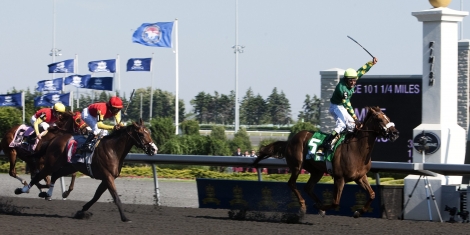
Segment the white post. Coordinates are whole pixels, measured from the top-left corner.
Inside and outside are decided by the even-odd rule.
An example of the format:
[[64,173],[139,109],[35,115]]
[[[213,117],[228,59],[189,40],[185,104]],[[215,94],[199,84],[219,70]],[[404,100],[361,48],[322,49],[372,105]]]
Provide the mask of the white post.
[[176,68],[175,75],[176,84],[175,91],[175,134],[178,135],[179,129],[179,68],[178,49],[178,19],[175,19],[175,24],[174,22],[175,30],[175,70]]
[[[457,124],[458,111],[457,113],[458,75],[457,76],[458,65],[458,23],[469,13],[450,9],[446,7],[441,7],[412,13],[419,21],[423,22],[423,73],[422,96],[422,124],[415,128],[413,132],[414,138],[423,132],[439,137],[428,144],[434,144],[436,147],[435,153],[426,153],[426,162],[433,163],[464,164],[465,155],[466,137],[465,130]],[[460,184],[461,180],[461,176],[451,176],[443,179],[448,181],[442,184]],[[414,156],[419,156],[419,152],[414,148]],[[420,163],[422,159],[416,158],[414,163]]]

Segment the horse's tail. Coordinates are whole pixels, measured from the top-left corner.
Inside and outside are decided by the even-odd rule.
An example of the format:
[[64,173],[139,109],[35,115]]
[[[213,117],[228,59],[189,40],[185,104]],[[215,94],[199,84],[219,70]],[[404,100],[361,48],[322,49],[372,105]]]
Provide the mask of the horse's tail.
[[255,167],[261,160],[266,159],[270,157],[272,157],[280,159],[284,158],[284,153],[287,145],[287,141],[277,141],[261,148],[257,157],[253,163]]

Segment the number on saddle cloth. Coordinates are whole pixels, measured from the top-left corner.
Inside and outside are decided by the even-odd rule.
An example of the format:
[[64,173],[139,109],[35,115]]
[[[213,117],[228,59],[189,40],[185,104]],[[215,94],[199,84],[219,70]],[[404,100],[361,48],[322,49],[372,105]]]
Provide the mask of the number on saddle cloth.
[[327,151],[327,155],[324,157],[320,157],[316,155],[317,149],[321,146],[323,142],[329,134],[321,132],[315,132],[312,136],[308,143],[309,151],[309,152],[306,157],[307,160],[321,161],[328,160],[326,161],[331,161],[333,156],[334,151],[339,144],[344,140],[345,135],[343,132],[340,136],[340,138],[334,145],[333,151]]

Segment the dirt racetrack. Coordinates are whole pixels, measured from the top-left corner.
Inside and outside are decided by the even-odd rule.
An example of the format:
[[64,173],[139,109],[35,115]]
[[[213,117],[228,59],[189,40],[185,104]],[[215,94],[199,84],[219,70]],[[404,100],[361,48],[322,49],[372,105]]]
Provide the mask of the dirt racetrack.
[[[36,199],[17,197],[0,197],[0,234],[31,234],[35,233],[50,234],[183,234],[377,234],[470,234],[470,224],[456,223],[446,223],[393,220],[370,218],[361,218],[357,219],[343,216],[327,216],[323,218],[318,215],[307,215],[301,224],[289,224],[276,221],[267,221],[261,218],[254,218],[247,220],[233,220],[228,218],[228,210],[216,209],[207,209],[142,205],[124,204],[124,209],[131,223],[122,223],[116,206],[110,202],[98,202],[89,210],[94,214],[89,220],[81,220],[72,218],[76,211],[80,210],[84,203],[83,201],[61,200],[46,201],[42,199]],[[14,212],[6,215],[5,212]]]
[[[87,201],[91,199],[100,181],[84,177],[77,178],[74,190],[66,201],[60,199],[60,187],[56,188],[52,202],[37,198],[39,190],[35,188],[31,190],[29,194],[15,195],[12,191],[21,185],[18,181],[5,174],[0,174],[0,234],[81,234],[199,234],[287,234],[291,235],[304,234],[380,234],[470,234],[470,224],[429,222],[425,221],[392,220],[372,218],[363,218],[355,219],[351,217],[326,215],[323,219],[320,215],[307,214],[301,224],[286,224],[275,218],[265,219],[261,216],[251,216],[246,220],[233,220],[228,217],[229,210],[223,209],[198,209],[197,189],[195,180],[189,182],[169,180],[160,180],[159,186],[162,206],[157,207],[153,197],[154,189],[153,180],[147,179],[117,178],[116,185],[127,217],[132,220],[132,223],[124,223],[120,221],[119,213],[108,192],[104,193],[98,202],[88,210],[94,214],[89,220],[81,220],[73,218],[75,214]],[[65,182],[69,182],[68,177]]]

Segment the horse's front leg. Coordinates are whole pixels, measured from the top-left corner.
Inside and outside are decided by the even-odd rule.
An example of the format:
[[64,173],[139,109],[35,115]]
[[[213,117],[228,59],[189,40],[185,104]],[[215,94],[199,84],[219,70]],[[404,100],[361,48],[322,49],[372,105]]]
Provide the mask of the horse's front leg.
[[80,219],[87,219],[91,217],[92,215],[92,213],[88,212],[88,209],[97,201],[98,201],[102,194],[108,189],[107,182],[106,182],[103,180],[98,187],[95,193],[93,198],[83,206],[81,211],[79,211],[75,214],[75,218]]
[[122,221],[125,222],[131,222],[131,220],[130,220],[126,217],[122,208],[122,204],[120,200],[119,196],[117,192],[114,180],[114,177],[110,175],[108,175],[105,180],[107,181],[108,185],[108,189],[110,193],[113,198],[115,203],[118,208],[121,218]]
[[335,177],[334,180],[334,185],[333,200],[331,205],[324,205],[322,209],[323,210],[325,211],[330,209],[334,209],[338,207],[340,202],[340,200],[345,183],[345,181],[343,177]]
[[53,173],[50,180],[49,181],[49,190],[46,192],[41,192],[39,195],[39,197],[43,197],[47,200],[50,201],[52,197],[53,192],[55,183],[58,178],[59,180],[59,178],[76,172],[75,168],[73,168],[70,164],[61,168]]
[[375,193],[370,185],[366,174],[363,177],[355,181],[356,183],[369,193],[369,199],[366,203],[361,210],[357,211],[354,212],[354,217],[357,218],[359,217],[363,214],[368,211],[372,202],[375,198]]

